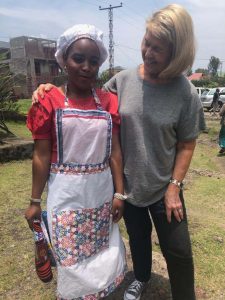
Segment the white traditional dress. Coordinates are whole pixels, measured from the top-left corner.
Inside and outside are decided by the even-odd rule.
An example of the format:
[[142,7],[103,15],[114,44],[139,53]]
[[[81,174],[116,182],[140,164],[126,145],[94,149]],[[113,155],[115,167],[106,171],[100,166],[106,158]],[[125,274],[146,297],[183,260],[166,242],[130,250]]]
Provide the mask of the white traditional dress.
[[54,127],[57,143],[57,162],[51,164],[48,186],[47,209],[50,235],[57,264],[57,299],[95,300],[106,296],[110,293],[120,284],[124,277],[126,267],[124,246],[119,231],[118,224],[113,223],[110,213],[114,191],[111,171],[109,165],[109,161],[111,150],[112,124],[110,113],[102,109],[100,101],[94,89],[93,94],[97,109],[85,110],[68,107],[68,98],[65,98],[65,107],[55,109],[54,118]]

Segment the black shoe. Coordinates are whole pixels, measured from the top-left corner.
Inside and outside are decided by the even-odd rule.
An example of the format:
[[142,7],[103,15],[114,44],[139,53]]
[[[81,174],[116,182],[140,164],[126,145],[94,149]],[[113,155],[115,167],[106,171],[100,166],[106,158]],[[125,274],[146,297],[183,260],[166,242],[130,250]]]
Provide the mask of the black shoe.
[[137,280],[134,280],[131,284],[127,289],[124,294],[124,300],[139,300],[143,291],[145,288],[147,284],[146,282],[141,282]]

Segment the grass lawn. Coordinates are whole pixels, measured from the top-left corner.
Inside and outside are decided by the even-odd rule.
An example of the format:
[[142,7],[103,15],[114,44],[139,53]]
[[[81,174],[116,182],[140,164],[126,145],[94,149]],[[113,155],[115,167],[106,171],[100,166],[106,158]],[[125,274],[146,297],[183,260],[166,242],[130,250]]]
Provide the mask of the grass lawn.
[[[23,139],[32,139],[32,137],[31,133],[27,128],[25,125],[25,121],[18,121],[9,120],[5,121],[6,126],[8,127],[10,131],[14,133],[17,137],[19,137]],[[31,105],[31,99],[21,99],[19,100],[18,101],[19,109],[19,113],[23,115],[27,115],[27,113]],[[1,130],[0,132],[0,136],[5,136],[5,132],[4,134]]]
[[[219,158],[216,156],[218,148],[215,142],[219,129],[218,120],[208,124],[211,134],[201,134],[187,178],[187,183],[184,191],[189,219],[189,225],[193,248],[196,276],[196,288],[202,292],[198,300],[208,299],[213,300],[225,299],[225,279],[224,275],[225,269],[225,211],[224,207],[225,199],[224,191],[225,183],[225,169],[221,168],[221,164],[225,165],[225,156]],[[14,161],[0,165],[0,196],[1,200],[0,213],[0,234],[1,238],[0,249],[1,258],[0,263],[0,299],[43,300],[51,300],[55,299],[54,293],[55,285],[55,281],[46,285],[40,282],[35,274],[34,265],[34,251],[32,233],[28,228],[23,216],[30,195],[31,183],[31,160]],[[121,230],[125,236],[125,228],[121,221]],[[15,130],[19,130],[19,126],[15,124]],[[153,249],[159,251],[158,246]]]
[[[189,223],[194,255],[196,274],[196,280],[197,286],[205,290],[210,299],[225,299],[225,280],[224,276],[225,266],[225,222],[224,224],[225,217],[224,202],[225,198],[224,193],[225,181],[225,177],[218,179],[217,177],[197,176],[193,181],[185,194],[189,218]],[[219,298],[219,294],[223,294],[223,298]]]
[[28,128],[26,127],[25,122],[21,121],[7,121],[5,122],[10,131],[14,133],[17,137],[19,137],[23,139],[32,139],[32,135]]
[[27,113],[29,109],[31,106],[31,99],[19,99],[17,103],[19,104],[19,112],[22,114],[27,115]]

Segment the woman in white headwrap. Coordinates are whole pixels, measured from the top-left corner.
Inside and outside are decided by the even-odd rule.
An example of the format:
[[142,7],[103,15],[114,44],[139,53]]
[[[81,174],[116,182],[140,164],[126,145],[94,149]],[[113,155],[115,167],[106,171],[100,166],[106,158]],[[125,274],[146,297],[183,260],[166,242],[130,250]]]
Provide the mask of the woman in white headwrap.
[[64,93],[55,88],[45,94],[44,99],[39,98],[39,102],[32,106],[28,116],[27,125],[34,137],[33,178],[31,200],[25,216],[31,227],[33,219],[41,215],[41,196],[45,185],[48,180],[48,188],[47,207],[50,235],[57,263],[57,299],[77,299],[81,300],[98,299],[106,296],[114,290],[123,279],[126,266],[124,248],[116,222],[122,217],[124,194],[122,171],[122,159],[119,141],[119,120],[117,96],[94,88],[94,85],[100,65],[107,59],[107,52],[102,41],[102,32],[90,24],[76,25],[64,32],[57,42],[56,58],[60,66],[65,69],[68,75],[68,81]]

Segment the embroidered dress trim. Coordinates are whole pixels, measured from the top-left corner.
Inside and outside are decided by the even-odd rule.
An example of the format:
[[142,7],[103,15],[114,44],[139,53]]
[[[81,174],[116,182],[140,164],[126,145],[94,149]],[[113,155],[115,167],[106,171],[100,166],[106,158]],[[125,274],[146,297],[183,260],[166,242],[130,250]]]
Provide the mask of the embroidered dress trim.
[[64,164],[52,163],[51,165],[50,172],[52,173],[61,174],[80,175],[90,174],[99,173],[104,171],[109,167],[109,163],[108,161],[104,163],[94,164],[83,165],[79,164]]
[[[94,294],[92,294],[84,296],[77,298],[70,299],[73,300],[97,300],[101,298],[103,298],[107,296],[111,293],[120,285],[123,280],[125,276],[126,271],[126,267],[125,270],[105,289],[101,291]],[[64,298],[61,298],[59,295],[57,298],[57,300],[68,300]]]
[[76,115],[74,116],[93,117],[101,117],[105,119],[108,119],[108,113],[104,111],[96,110],[84,110],[76,108],[60,108],[56,110],[58,111],[61,110],[62,112],[62,116],[65,117],[72,116]]
[[[56,130],[57,144],[57,153],[58,161],[61,160],[62,155],[63,151],[63,147],[62,132],[62,109],[58,109],[57,111],[56,109],[55,126]],[[60,162],[61,164],[61,161]]]
[[52,221],[53,231],[53,243],[58,263],[63,266],[70,266],[82,261],[92,256],[109,247],[109,239],[110,219],[111,203],[107,202],[97,208],[88,208],[73,210],[60,211],[56,213],[53,213]]

